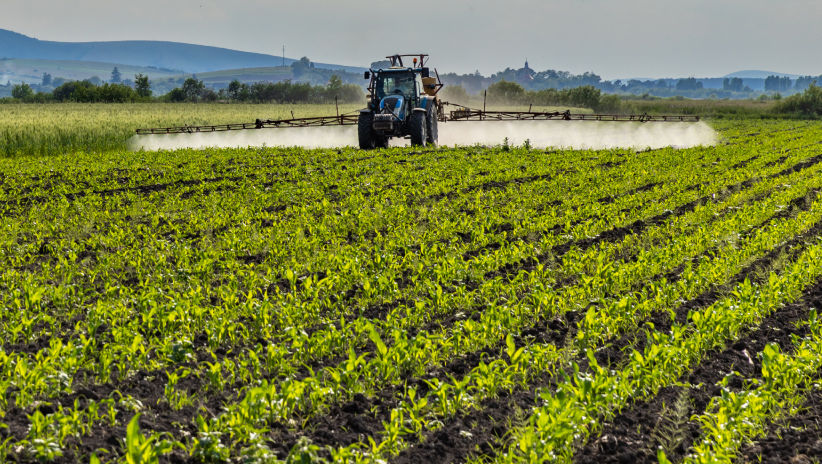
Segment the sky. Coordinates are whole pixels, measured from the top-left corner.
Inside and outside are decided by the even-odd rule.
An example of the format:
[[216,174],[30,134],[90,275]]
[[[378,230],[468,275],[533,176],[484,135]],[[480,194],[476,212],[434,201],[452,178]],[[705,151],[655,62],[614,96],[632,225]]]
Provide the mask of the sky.
[[487,75],[507,67],[520,68],[527,57],[531,68],[564,70],[576,73],[592,71],[607,79],[638,77],[718,77],[735,71],[755,69],[806,75],[822,75],[819,45],[822,41],[822,1],[816,0],[423,0],[406,1],[388,0],[244,0],[240,2],[207,0],[1,0],[0,27],[47,41],[169,40],[280,55],[284,44],[288,58],[308,57],[313,61],[362,67],[393,53],[430,53],[430,64],[443,72],[471,73],[477,70]]

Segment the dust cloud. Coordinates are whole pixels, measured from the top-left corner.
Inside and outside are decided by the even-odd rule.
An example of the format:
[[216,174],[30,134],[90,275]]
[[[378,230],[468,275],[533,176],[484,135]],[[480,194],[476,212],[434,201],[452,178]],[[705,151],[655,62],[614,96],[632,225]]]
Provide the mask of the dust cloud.
[[635,149],[656,148],[671,146],[679,148],[716,144],[716,132],[705,123],[673,123],[659,122],[635,123],[629,122],[549,121],[517,121],[513,122],[488,121],[484,122],[453,122],[440,125],[439,140],[441,145],[501,144],[507,136],[509,145],[522,146],[527,139],[531,146],[537,148],[555,147],[559,148],[586,149],[631,148]]
[[[651,149],[671,146],[677,148],[714,145],[717,141],[716,132],[703,122],[694,123],[638,122],[542,121],[518,121],[512,122],[490,121],[454,121],[439,124],[439,144],[447,146],[460,145],[501,145],[507,137],[509,145],[522,146],[527,139],[532,148],[607,149],[612,148]],[[308,148],[331,148],[357,145],[357,130],[355,126],[268,129],[191,134],[155,135],[134,136],[129,141],[129,148],[134,151],[143,150],[167,150],[191,148],[267,146],[298,146]],[[408,146],[408,139],[391,139],[391,146]]]
[[128,142],[129,149],[133,151],[146,150],[171,150],[187,148],[197,149],[218,147],[223,148],[230,148],[256,146],[278,146],[283,147],[298,146],[306,148],[329,148],[351,146],[357,145],[357,132],[355,126],[328,126],[320,127],[265,129],[257,129],[204,133],[157,135],[134,135]]

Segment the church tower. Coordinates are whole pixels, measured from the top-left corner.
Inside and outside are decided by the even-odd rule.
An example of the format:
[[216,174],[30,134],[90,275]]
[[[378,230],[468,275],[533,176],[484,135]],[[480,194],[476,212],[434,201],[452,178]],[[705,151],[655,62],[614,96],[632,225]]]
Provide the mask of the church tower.
[[525,84],[534,79],[535,72],[530,68],[526,57],[524,68],[517,71],[517,81],[522,84]]

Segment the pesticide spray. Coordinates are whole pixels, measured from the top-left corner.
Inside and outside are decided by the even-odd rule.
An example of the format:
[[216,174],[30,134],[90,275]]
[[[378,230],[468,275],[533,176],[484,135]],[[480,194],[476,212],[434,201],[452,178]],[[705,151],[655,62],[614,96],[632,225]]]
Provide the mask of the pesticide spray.
[[[715,145],[718,137],[712,128],[703,122],[693,123],[638,123],[570,121],[453,121],[439,124],[439,144],[444,146],[463,145],[500,145],[506,142],[511,146],[522,146],[527,142],[532,148],[600,149],[621,148],[642,150],[666,147],[684,148]],[[129,148],[134,151],[143,150],[170,150],[186,148],[231,148],[252,146],[322,148],[353,147],[357,145],[357,128],[353,126],[326,127],[314,127],[165,135],[134,136],[129,141]],[[409,140],[396,138],[390,141],[390,146],[408,146]]]

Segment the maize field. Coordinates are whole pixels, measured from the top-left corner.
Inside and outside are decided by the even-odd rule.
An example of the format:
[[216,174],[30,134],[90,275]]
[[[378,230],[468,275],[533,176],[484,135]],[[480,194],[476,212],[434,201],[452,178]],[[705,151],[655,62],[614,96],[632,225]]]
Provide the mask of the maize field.
[[822,372],[822,239],[822,123],[798,121],[713,121],[722,141],[715,147],[645,150],[550,150],[513,147],[394,148],[368,152],[352,149],[251,148],[141,152],[83,150],[27,157],[18,149],[0,161],[0,326],[0,462],[152,463],[465,462],[471,463],[778,462],[822,457],[819,425]]

